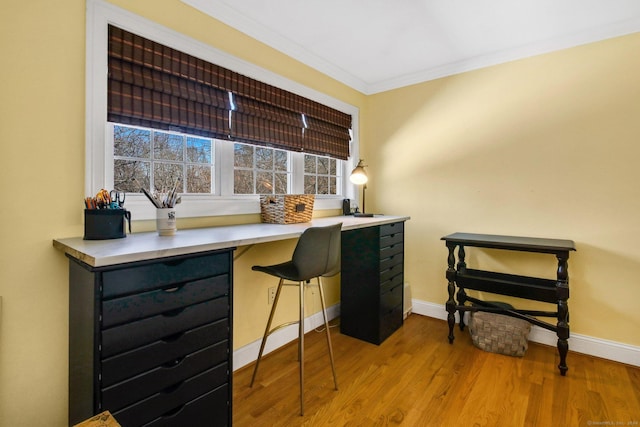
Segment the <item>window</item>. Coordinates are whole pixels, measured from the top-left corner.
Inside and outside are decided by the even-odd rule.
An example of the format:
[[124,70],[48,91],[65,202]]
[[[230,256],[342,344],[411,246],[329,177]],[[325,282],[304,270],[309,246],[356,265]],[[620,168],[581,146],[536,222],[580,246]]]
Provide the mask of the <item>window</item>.
[[141,188],[165,192],[169,189],[176,187],[180,193],[211,194],[214,190],[212,176],[212,152],[213,140],[207,138],[114,124],[113,129],[114,189],[137,194]]
[[290,180],[289,155],[287,151],[238,143],[234,143],[234,174],[233,178],[235,194],[285,194],[290,193]]
[[304,193],[309,194],[341,195],[339,188],[340,188],[338,160],[332,158],[305,154],[304,157]]
[[[340,196],[342,161],[327,157],[293,152],[267,147],[218,140],[185,134],[111,123],[114,151],[113,162],[113,189],[130,193],[139,193],[141,188],[163,192],[175,186],[181,194],[217,195],[246,195],[299,193]],[[216,145],[220,152],[226,146],[233,146],[233,169],[221,164],[216,166]],[[214,186],[215,169],[221,170],[221,180],[233,182],[233,190],[228,194]],[[301,161],[304,163],[302,176],[292,174],[293,165]],[[302,179],[302,185],[297,184]]]
[[[149,185],[169,182],[182,172],[184,189],[183,203],[179,207],[181,217],[259,213],[258,195],[272,185],[275,192],[286,185],[289,193],[305,193],[305,157],[308,153],[288,152],[266,147],[260,148],[273,151],[273,167],[265,167],[270,151],[258,151],[252,147],[256,169],[241,169],[252,178],[253,191],[235,182],[235,143],[201,136],[188,135],[168,129],[157,131],[161,136],[157,144],[165,144],[157,153],[153,145],[156,141],[152,130],[123,123],[118,124],[131,130],[130,138],[147,138],[149,144],[116,144],[116,125],[107,122],[107,68],[108,25],[115,25],[178,50],[320,103],[348,114],[352,116],[351,158],[346,161],[336,161],[335,185],[330,166],[326,175],[322,163],[308,178],[319,189],[315,204],[315,209],[340,209],[342,198],[353,198],[358,194],[351,184],[342,179],[355,165],[353,159],[358,159],[358,108],[268,71],[122,9],[103,0],[88,0],[87,4],[86,123],[86,166],[85,193],[90,196],[102,188],[114,188],[134,179],[148,180]],[[127,206],[135,219],[155,219],[154,209],[138,188],[130,188],[132,192],[127,197]],[[319,125],[307,117],[308,132],[311,138]],[[287,156],[286,184],[280,158]],[[251,109],[246,102],[239,107]],[[178,160],[180,150],[182,146],[182,160]]]

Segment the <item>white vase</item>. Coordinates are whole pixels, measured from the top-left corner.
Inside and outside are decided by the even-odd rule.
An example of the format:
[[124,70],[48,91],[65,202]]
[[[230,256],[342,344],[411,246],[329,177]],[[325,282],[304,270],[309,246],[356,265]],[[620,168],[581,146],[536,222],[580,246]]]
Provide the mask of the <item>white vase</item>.
[[175,235],[176,231],[176,215],[175,208],[159,208],[155,210],[157,214],[156,219],[156,226],[159,236],[170,236]]

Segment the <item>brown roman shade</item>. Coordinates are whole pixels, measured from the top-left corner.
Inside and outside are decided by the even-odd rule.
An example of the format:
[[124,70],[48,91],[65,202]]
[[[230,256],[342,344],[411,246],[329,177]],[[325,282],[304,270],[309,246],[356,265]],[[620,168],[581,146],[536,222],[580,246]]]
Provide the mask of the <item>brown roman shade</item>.
[[303,97],[245,76],[113,26],[109,26],[108,121],[167,130],[176,130],[193,134],[328,156],[340,159],[348,159],[352,119],[350,115]]

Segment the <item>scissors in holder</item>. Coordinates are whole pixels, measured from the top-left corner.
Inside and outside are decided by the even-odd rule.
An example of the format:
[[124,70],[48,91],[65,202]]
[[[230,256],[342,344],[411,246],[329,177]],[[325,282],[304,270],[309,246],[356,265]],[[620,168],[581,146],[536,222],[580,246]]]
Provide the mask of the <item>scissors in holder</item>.
[[116,203],[118,208],[123,208],[124,203],[126,198],[126,194],[124,192],[120,192],[115,190],[113,190],[108,194],[110,194],[110,198],[112,203]]

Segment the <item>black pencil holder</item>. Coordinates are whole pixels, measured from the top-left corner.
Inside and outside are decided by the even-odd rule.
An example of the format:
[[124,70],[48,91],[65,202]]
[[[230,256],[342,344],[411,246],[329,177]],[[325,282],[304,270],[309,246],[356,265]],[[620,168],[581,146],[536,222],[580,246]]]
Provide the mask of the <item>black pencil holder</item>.
[[101,240],[122,238],[126,237],[125,228],[125,219],[128,223],[129,227],[129,233],[131,233],[131,213],[125,209],[85,209],[84,214],[84,240]]

